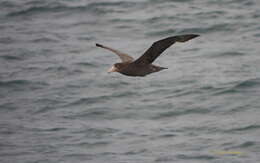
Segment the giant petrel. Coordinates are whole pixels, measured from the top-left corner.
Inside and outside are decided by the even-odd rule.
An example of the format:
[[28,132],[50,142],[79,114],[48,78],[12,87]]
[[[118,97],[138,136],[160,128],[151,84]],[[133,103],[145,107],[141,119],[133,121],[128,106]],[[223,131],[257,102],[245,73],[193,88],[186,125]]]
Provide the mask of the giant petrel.
[[170,37],[154,42],[151,47],[147,50],[146,50],[144,54],[137,59],[135,61],[134,58],[124,53],[114,49],[97,43],[96,46],[99,47],[109,50],[118,55],[122,61],[123,62],[117,63],[116,63],[107,71],[110,72],[118,72],[125,75],[130,76],[145,76],[152,73],[161,71],[161,70],[166,69],[168,68],[157,66],[153,64],[152,64],[155,60],[158,57],[169,47],[176,42],[185,42],[199,36],[200,35],[194,34],[187,34],[183,35],[179,35]]

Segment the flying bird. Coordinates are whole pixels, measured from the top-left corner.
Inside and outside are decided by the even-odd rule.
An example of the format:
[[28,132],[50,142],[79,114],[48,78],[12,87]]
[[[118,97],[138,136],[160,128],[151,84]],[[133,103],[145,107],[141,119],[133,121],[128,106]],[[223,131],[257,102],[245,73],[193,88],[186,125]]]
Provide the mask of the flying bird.
[[106,49],[118,55],[122,62],[118,63],[116,63],[107,71],[110,72],[116,72],[129,76],[145,76],[152,73],[158,72],[162,70],[168,68],[158,66],[153,64],[152,64],[156,59],[158,57],[168,48],[173,44],[176,42],[185,42],[199,36],[200,35],[194,34],[187,34],[185,35],[179,35],[170,37],[154,42],[150,48],[143,53],[145,54],[142,55],[137,59],[136,60],[132,57],[127,54],[115,49],[102,45],[97,43],[96,46],[102,48]]

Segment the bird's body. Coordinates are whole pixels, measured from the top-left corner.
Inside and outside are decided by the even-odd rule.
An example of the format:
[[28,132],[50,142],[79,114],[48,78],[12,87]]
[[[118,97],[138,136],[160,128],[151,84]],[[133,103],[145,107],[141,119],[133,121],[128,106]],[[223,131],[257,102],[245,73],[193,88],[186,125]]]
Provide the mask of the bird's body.
[[168,69],[167,68],[156,66],[152,64],[144,65],[141,66],[137,64],[137,65],[134,63],[123,63],[125,67],[121,69],[120,69],[119,73],[129,76],[145,76],[152,73],[160,71],[164,69]]
[[100,44],[96,44],[97,47],[100,47],[111,51],[118,55],[122,61],[122,62],[114,64],[109,70],[108,72],[118,72],[125,75],[130,76],[145,76],[152,73],[162,71],[160,70],[167,69],[167,68],[162,67],[152,64],[153,61],[165,50],[169,47],[176,42],[185,42],[191,39],[200,36],[198,35],[192,34],[188,34],[186,35],[182,35],[170,37],[160,40],[154,43],[153,44],[142,56],[135,60],[130,56],[117,50],[105,46]]

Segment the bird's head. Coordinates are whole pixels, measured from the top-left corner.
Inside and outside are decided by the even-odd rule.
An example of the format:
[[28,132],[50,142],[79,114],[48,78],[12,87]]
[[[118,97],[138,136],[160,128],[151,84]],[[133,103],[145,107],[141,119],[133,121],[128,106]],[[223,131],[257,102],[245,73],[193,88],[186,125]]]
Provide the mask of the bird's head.
[[109,73],[114,72],[119,72],[120,68],[122,67],[120,63],[118,63],[114,64],[111,68],[109,68],[107,72]]
[[128,66],[129,63],[116,63],[106,72],[110,72],[108,73],[113,72],[120,72],[121,71]]

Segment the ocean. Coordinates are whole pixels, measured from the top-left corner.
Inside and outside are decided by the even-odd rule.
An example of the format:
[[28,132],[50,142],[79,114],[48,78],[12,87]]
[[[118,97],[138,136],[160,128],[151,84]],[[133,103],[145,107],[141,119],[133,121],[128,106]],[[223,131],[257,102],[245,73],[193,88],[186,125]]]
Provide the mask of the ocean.
[[[0,0],[0,163],[7,163],[168,163],[260,163],[260,20],[260,1],[254,0],[125,0]],[[143,77],[130,77],[115,73],[107,73],[107,69],[115,63],[120,61],[118,57],[110,52],[94,46],[98,43],[118,49],[136,58],[140,56],[156,41],[171,36],[190,33],[199,34],[199,37],[184,43],[177,43],[168,48],[154,63],[169,69]]]

